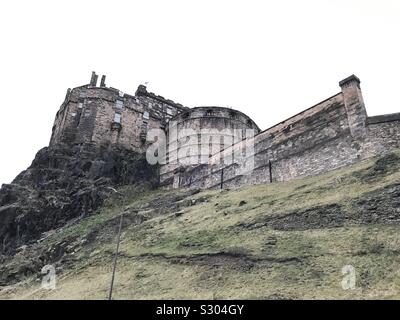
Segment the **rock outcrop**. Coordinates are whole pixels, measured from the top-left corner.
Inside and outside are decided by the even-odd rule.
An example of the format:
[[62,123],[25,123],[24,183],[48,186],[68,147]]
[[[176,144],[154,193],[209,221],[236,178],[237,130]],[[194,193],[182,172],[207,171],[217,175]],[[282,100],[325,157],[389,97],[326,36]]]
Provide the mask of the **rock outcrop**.
[[43,233],[61,226],[71,220],[89,215],[102,205],[104,200],[111,191],[110,187],[115,186],[138,184],[152,188],[158,184],[158,168],[148,164],[143,154],[116,147],[110,147],[94,148],[89,145],[77,145],[73,146],[57,145],[50,148],[46,147],[40,150],[29,168],[18,175],[11,184],[2,185],[0,192],[0,254],[12,254],[18,246],[37,240]]

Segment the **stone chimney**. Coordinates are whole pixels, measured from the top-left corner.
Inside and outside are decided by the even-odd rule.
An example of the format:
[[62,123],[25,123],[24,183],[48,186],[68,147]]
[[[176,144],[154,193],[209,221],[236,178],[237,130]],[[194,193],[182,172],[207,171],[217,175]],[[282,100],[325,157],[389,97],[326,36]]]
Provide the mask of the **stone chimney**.
[[102,75],[100,86],[101,87],[106,87],[105,81],[106,77],[106,75]]
[[144,85],[139,85],[135,93],[136,96],[145,95],[148,93],[147,90],[146,86]]
[[356,139],[363,139],[366,134],[366,127],[367,115],[360,86],[360,79],[354,75],[353,75],[339,82],[342,92],[344,98],[345,108],[346,108],[351,135]]
[[93,87],[96,87],[98,78],[98,76],[93,70],[91,77],[90,83],[89,85]]

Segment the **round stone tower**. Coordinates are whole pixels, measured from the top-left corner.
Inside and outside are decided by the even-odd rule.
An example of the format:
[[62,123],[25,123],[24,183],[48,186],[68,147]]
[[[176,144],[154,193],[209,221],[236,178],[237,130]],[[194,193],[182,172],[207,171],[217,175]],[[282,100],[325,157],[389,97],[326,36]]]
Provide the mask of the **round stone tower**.
[[259,134],[260,130],[253,120],[243,113],[233,109],[221,107],[209,106],[191,108],[190,109],[177,115],[169,121],[166,131],[167,134],[166,163],[160,167],[160,181],[168,184],[176,171],[192,166],[203,164],[207,164],[209,157],[234,144],[252,135]]

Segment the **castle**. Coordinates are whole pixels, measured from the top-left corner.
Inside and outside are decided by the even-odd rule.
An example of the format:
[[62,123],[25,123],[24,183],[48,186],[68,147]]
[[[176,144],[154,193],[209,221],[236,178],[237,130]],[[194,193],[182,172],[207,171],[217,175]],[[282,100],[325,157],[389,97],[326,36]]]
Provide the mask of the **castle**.
[[[386,153],[396,148],[400,148],[400,113],[372,117],[368,117],[362,96],[359,79],[353,75],[339,82],[341,92],[263,131],[259,129],[255,122],[242,112],[228,108],[210,106],[189,108],[148,91],[144,85],[140,85],[133,96],[111,87],[106,87],[104,75],[98,84],[98,75],[93,71],[90,83],[73,89],[68,89],[65,99],[56,115],[49,147],[58,144],[75,144],[90,145],[94,147],[116,145],[143,153],[155,142],[150,132],[165,132],[166,137],[171,138],[173,131],[181,132],[186,130],[190,133],[167,140],[165,160],[160,163],[159,177],[162,184],[177,187],[223,188],[248,184],[269,183],[289,180],[300,177],[318,174],[357,162],[376,155]],[[245,173],[241,169],[243,165],[251,162],[251,170]],[[174,159],[172,155],[178,153],[185,149],[183,158]],[[210,132],[205,139],[199,134],[199,130]],[[202,145],[210,143],[210,148],[203,150]],[[251,130],[253,136],[246,136],[245,132]],[[250,143],[252,147],[243,152]],[[191,149],[196,153],[185,152]],[[228,157],[230,161],[223,161]]]

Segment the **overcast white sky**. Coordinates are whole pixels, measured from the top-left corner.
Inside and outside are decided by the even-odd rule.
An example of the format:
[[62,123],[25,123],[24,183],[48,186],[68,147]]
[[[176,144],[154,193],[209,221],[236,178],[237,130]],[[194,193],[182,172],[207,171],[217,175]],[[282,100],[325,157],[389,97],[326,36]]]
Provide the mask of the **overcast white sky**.
[[89,83],[91,70],[107,75],[107,84],[133,94],[139,84],[148,81],[148,89],[187,106],[206,105],[218,105],[232,107],[247,113],[262,130],[339,92],[338,81],[354,73],[360,78],[368,115],[400,112],[399,94],[400,50],[400,0],[351,0],[205,1],[116,1],[45,1],[41,0],[31,1],[14,0],[0,2],[0,31],[1,35],[0,60],[0,139],[1,144],[0,183],[8,183],[22,170],[29,166],[37,151],[48,144],[55,115],[65,96],[67,88]]

